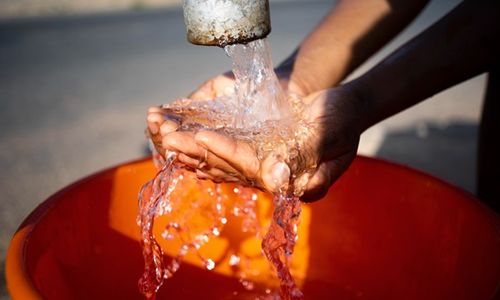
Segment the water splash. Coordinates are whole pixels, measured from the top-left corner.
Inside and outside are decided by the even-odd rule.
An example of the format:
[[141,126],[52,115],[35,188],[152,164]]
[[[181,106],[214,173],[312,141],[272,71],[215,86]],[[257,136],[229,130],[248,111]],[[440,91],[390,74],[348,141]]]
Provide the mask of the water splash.
[[[274,267],[281,286],[281,298],[286,299],[301,299],[303,295],[296,284],[288,266],[297,238],[297,228],[300,217],[301,206],[298,196],[304,188],[295,181],[298,177],[315,167],[303,165],[300,148],[301,142],[309,133],[310,127],[304,120],[304,107],[300,99],[285,95],[273,70],[269,48],[266,40],[258,40],[245,45],[236,45],[226,46],[225,51],[232,59],[235,78],[235,94],[208,101],[195,101],[184,99],[164,107],[166,111],[181,121],[178,131],[196,131],[204,129],[210,129],[253,144],[257,150],[257,157],[261,160],[269,155],[277,153],[292,171],[288,179],[274,196],[274,212],[267,233],[263,236],[256,214],[257,195],[250,188],[235,187],[233,191],[241,200],[231,206],[231,211],[219,185],[215,184],[211,187],[202,187],[205,195],[189,200],[189,208],[182,196],[172,196],[178,182],[188,175],[177,161],[175,153],[167,153],[166,158],[156,155],[156,165],[161,167],[156,177],[142,188],[140,195],[140,208],[139,223],[141,230],[145,270],[139,284],[142,293],[148,297],[153,297],[165,279],[170,277],[178,270],[181,259],[190,251],[194,252],[209,271],[217,267],[214,261],[201,255],[197,250],[211,238],[218,236],[228,221],[228,215],[243,217],[242,231],[253,233],[262,239],[262,251]],[[155,217],[169,215],[170,221],[161,235],[166,240],[178,239],[182,242],[177,255],[165,264],[162,250],[152,233]],[[191,214],[200,214],[203,210],[204,222],[196,227],[189,223]],[[240,272],[240,281],[245,289],[250,290],[254,288],[254,283],[247,279],[245,273]],[[232,255],[229,262],[233,268],[242,263],[243,258]],[[261,299],[278,299],[277,293],[270,292]]]
[[287,98],[281,87],[277,77],[273,69],[270,47],[266,39],[261,39],[249,43],[245,45],[239,44],[229,45],[224,48],[228,56],[232,59],[233,65],[233,71],[236,81],[235,89],[236,97],[236,117],[235,122],[232,127],[243,128],[254,127],[261,123],[271,120],[286,120],[290,118],[290,110]]
[[281,285],[281,294],[284,299],[300,299],[304,296],[297,286],[290,272],[288,265],[288,261],[292,254],[297,238],[297,223],[298,225],[301,209],[301,205],[298,197],[281,192],[274,196],[274,209],[272,222],[269,229],[262,242],[262,248],[266,256],[275,268]]
[[143,186],[139,194],[139,214],[137,222],[141,229],[141,240],[143,255],[145,263],[145,270],[139,282],[140,291],[148,298],[153,297],[163,282],[165,278],[167,278],[177,270],[178,266],[178,262],[174,259],[169,266],[165,266],[163,262],[163,251],[153,235],[154,218],[167,210],[161,208],[169,205],[168,200],[172,191],[175,189],[176,181],[174,178],[176,172],[176,168],[174,162],[176,155],[175,153],[169,153],[166,158],[162,168],[157,174],[154,179]]

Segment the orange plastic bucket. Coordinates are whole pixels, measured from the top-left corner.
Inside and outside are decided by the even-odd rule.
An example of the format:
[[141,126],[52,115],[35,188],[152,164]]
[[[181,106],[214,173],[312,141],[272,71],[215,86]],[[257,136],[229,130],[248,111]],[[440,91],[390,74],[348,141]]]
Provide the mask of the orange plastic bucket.
[[[468,194],[426,174],[401,166],[373,159],[358,157],[348,171],[330,190],[326,198],[318,202],[304,206],[297,255],[294,259],[297,279],[307,299],[500,299],[500,218]],[[122,165],[96,174],[79,181],[57,193],[39,206],[24,222],[14,236],[8,251],[6,266],[7,284],[12,299],[144,299],[137,289],[137,281],[144,269],[136,221],[137,207],[137,194],[142,184],[153,177],[155,171],[149,159]],[[194,262],[186,262],[172,279],[167,280],[158,293],[158,299],[256,299],[254,294],[241,292],[241,285],[235,275],[224,269],[224,262],[213,271],[208,271]],[[238,240],[238,230],[221,235],[221,239],[205,246],[216,255]],[[258,251],[258,244],[251,244],[248,249]]]

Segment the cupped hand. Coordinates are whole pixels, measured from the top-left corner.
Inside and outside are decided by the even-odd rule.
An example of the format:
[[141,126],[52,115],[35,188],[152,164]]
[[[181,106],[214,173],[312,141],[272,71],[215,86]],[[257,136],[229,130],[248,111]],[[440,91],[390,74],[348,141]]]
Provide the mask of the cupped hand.
[[[165,150],[162,146],[162,138],[165,134],[176,130],[178,125],[178,118],[169,114],[160,106],[149,107],[147,117],[148,133],[156,149],[160,154],[164,154]],[[222,96],[227,96],[235,93],[235,79],[232,72],[226,72],[208,80],[203,83],[186,98],[195,101],[208,100],[212,100]],[[298,84],[294,84],[290,79],[292,69],[288,67],[283,67],[275,70],[281,85],[286,92],[290,92],[300,96],[305,95],[305,90],[302,90]],[[182,102],[187,99],[181,99]]]
[[[256,145],[211,131],[188,132],[184,131],[176,131],[180,121],[173,116],[167,114],[160,108],[150,108],[148,116],[148,122],[153,141],[160,151],[172,150],[179,153],[178,159],[187,166],[196,171],[199,178],[221,181],[239,182],[272,191],[276,191],[287,183],[292,172],[286,163],[286,153],[281,149],[277,149],[261,160],[258,159]],[[305,174],[298,181],[305,183],[301,199],[305,201],[314,201],[323,197],[333,183],[348,167],[355,157],[361,131],[361,108],[360,101],[347,89],[341,87],[336,89],[324,90],[310,95],[304,99],[308,108],[308,120],[312,129],[306,138],[300,142],[301,156],[300,162],[307,165],[295,166],[296,169],[305,168],[312,165],[316,167],[313,171]]]
[[340,87],[332,89],[324,90],[311,95],[305,98],[305,101],[309,103],[310,115],[310,122],[315,125],[315,131],[307,142],[309,146],[307,155],[314,157],[318,163],[316,168],[309,178],[305,189],[301,199],[306,202],[310,202],[318,200],[325,196],[331,186],[343,173],[349,167],[356,155],[360,136],[363,129],[362,124],[362,120],[364,113],[364,106],[361,100],[356,97],[348,88]]
[[[234,88],[235,78],[232,72],[229,71],[214,77],[206,81],[190,94],[187,98],[194,100],[210,100],[222,96],[226,96],[234,93]],[[295,80],[291,80],[291,74],[294,68],[286,67],[281,67],[274,70],[277,76],[281,86],[286,93],[292,93],[302,97],[310,93],[300,79],[300,76],[294,76]]]
[[218,97],[232,94],[234,91],[234,86],[235,80],[234,76],[231,72],[227,72],[216,76],[206,81],[188,96],[189,99],[196,100],[209,100],[214,99]]

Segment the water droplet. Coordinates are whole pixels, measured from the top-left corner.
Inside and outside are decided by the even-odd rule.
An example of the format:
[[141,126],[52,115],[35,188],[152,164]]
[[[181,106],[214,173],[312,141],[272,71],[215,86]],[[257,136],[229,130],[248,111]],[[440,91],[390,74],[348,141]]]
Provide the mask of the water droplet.
[[208,258],[205,262],[205,267],[209,270],[213,270],[215,268],[215,264],[213,260],[209,259]]
[[243,286],[246,290],[253,290],[254,288],[254,283],[251,281],[245,279],[241,279],[240,281]]
[[240,257],[236,255],[232,254],[229,260],[229,265],[232,266],[238,265],[240,261]]
[[233,211],[234,216],[239,216],[240,210],[240,208],[239,207],[235,207],[234,206]]
[[208,243],[209,239],[208,235],[204,234],[203,236],[202,234],[202,241],[206,243],[207,241]]
[[172,240],[174,239],[174,235],[171,233],[170,233],[168,229],[164,231],[161,235],[165,240]]
[[182,256],[186,255],[189,249],[190,248],[186,245],[182,245],[179,250],[178,255],[182,257]]
[[171,263],[171,268],[170,268],[172,272],[173,273],[174,273],[179,269],[180,265],[180,264],[179,260],[175,259],[173,259]]
[[163,214],[170,214],[172,211],[172,207],[170,203],[168,203],[164,208]]
[[212,234],[215,236],[219,236],[220,234],[220,232],[218,228],[216,227],[215,226],[212,230]]

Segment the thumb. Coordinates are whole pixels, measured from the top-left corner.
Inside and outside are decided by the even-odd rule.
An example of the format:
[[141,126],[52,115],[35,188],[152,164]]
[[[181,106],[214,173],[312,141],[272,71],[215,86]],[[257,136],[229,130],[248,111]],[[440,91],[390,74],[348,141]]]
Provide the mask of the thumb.
[[271,153],[262,161],[261,168],[261,176],[262,183],[265,189],[272,192],[277,192],[281,190],[287,190],[288,188],[291,172],[289,167],[286,163],[281,155],[275,153]]

